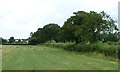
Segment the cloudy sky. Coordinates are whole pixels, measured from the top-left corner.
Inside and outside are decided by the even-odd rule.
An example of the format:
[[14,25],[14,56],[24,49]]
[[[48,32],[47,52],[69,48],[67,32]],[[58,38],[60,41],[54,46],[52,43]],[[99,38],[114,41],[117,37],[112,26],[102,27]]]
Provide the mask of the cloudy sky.
[[42,27],[47,24],[52,23],[56,23],[60,25],[61,26],[63,25],[64,21],[72,15],[73,15],[73,12],[82,11],[80,10],[89,12],[90,11],[94,11],[99,12],[104,11],[108,14],[114,19],[117,20],[118,18],[118,1],[120,0],[0,0],[0,37],[6,38],[7,39],[12,36],[14,36],[16,38],[28,38],[30,33],[31,32],[35,32],[37,29]]

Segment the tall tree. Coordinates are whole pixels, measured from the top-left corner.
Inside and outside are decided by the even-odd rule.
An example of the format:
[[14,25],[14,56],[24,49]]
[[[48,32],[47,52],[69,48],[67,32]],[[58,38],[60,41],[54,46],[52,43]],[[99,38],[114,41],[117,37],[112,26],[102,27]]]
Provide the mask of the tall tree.
[[14,43],[15,41],[14,37],[10,37],[9,39],[9,43]]
[[78,43],[82,41],[83,42],[88,42],[93,43],[99,40],[102,40],[104,32],[105,33],[113,33],[114,30],[118,30],[115,24],[114,24],[115,22],[110,16],[103,12],[99,13],[92,11],[88,12],[90,13],[82,11],[77,11],[79,12],[74,12],[74,16],[72,16],[68,19],[67,20],[64,24],[62,28],[61,27],[61,32],[62,36],[64,36],[66,40],[67,38],[68,42],[69,40],[73,41],[73,40],[77,41],[75,42]]
[[33,36],[31,38],[30,36],[29,43],[37,42],[34,44],[43,43],[44,43],[51,40],[55,40],[57,43],[59,34],[60,26],[56,25],[58,24],[51,23],[47,25],[46,25],[42,28],[40,28],[35,32],[31,35]]
[[19,38],[17,43],[21,44],[22,43],[21,38],[20,40]]
[[49,24],[44,26],[42,31],[42,35],[44,39],[44,41],[54,40],[57,41],[58,34],[60,29],[60,25],[59,27],[58,25],[53,23],[54,24]]

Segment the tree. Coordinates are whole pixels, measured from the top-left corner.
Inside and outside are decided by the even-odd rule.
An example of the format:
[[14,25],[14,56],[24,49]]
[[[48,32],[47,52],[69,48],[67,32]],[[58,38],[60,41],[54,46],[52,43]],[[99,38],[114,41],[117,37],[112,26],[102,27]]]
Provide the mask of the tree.
[[63,39],[64,43],[66,41],[70,41],[68,42],[73,41],[74,41],[76,37],[75,36],[74,34],[76,30],[76,27],[74,25],[70,24],[67,22],[66,21],[60,31],[61,39]]
[[60,28],[61,27],[56,24],[52,23],[52,24],[45,25],[42,30],[41,35],[43,40],[46,42],[50,40],[54,40],[57,41],[59,39],[57,39]]
[[46,25],[42,28],[38,28],[38,30],[32,34],[30,38],[29,39],[29,43],[32,44],[33,42],[33,45],[35,41],[35,44],[44,43],[51,40],[55,40],[56,42],[60,39],[58,39],[59,34],[60,26],[56,25],[58,24],[51,23],[51,24]]
[[[93,43],[94,42],[98,41],[100,37],[100,31],[104,29],[101,29],[102,27],[101,28],[102,22],[103,21],[101,15],[93,11],[88,12],[90,13],[85,12],[87,13],[84,13],[84,15],[82,15],[83,19],[81,23],[81,25],[79,25],[76,31],[76,34],[75,32],[76,37],[80,36],[82,41],[87,42]],[[76,13],[76,14],[81,16],[81,13],[77,12],[79,13]]]
[[5,44],[9,42],[5,39],[2,39],[2,44]]
[[1,38],[0,38],[0,44],[5,44],[9,42],[5,39]]
[[35,45],[37,45],[39,42],[37,38],[35,37],[31,37],[29,40],[28,44]]
[[102,40],[104,33],[106,34],[107,33],[113,33],[113,31],[118,30],[115,24],[114,24],[115,22],[110,16],[103,12],[99,13],[92,11],[88,12],[90,13],[82,11],[80,11],[72,13],[75,15],[73,16],[72,16],[68,19],[67,20],[64,24],[60,31],[62,35],[66,40],[67,38],[67,41],[75,41],[77,43],[82,42],[86,42],[93,43],[97,41]]
[[32,31],[30,34],[30,37],[32,37],[33,33]]
[[104,42],[110,41],[113,42],[117,42],[119,39],[118,34],[116,33],[113,34],[111,33],[107,34],[104,36]]
[[9,43],[14,43],[15,41],[14,37],[10,37],[9,39]]
[[21,38],[20,40],[19,38],[17,43],[22,43]]

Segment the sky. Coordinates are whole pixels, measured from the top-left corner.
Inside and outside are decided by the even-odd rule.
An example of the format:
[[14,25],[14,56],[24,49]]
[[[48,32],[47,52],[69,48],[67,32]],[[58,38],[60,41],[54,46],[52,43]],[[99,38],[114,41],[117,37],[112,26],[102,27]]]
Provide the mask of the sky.
[[118,21],[118,4],[119,0],[0,0],[0,37],[2,37],[6,39],[8,39],[12,36],[16,39],[25,39],[29,37],[30,36],[30,32],[34,32],[37,31],[38,28],[42,28],[45,25],[51,23],[55,23],[61,26],[63,25],[65,21],[73,15],[73,12],[81,11],[85,11],[87,12],[91,11],[95,11],[99,13],[99,12],[104,11],[112,17],[113,19]]

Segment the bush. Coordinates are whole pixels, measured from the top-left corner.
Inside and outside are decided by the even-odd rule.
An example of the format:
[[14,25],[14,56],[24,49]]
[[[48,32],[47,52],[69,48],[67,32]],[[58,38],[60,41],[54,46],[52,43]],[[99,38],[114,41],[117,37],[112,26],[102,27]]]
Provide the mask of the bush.
[[120,45],[120,39],[118,42],[118,45]]
[[117,45],[110,44],[106,43],[98,42],[96,44],[98,47],[98,49],[96,49],[96,52],[104,54],[106,56],[110,56],[117,57],[118,55],[118,49]]
[[67,50],[71,51],[75,51],[75,45],[73,44],[66,44],[65,46],[64,44],[64,49]]
[[[116,45],[111,44],[113,45],[110,44],[110,46],[106,41],[106,43],[98,42],[94,44],[88,44],[82,43],[78,44],[68,43],[51,43],[47,45],[59,48],[62,48],[69,51],[83,52],[94,52],[104,54],[105,56],[109,56],[116,57],[117,59],[118,55],[118,46]],[[120,56],[120,51],[119,54]]]
[[37,38],[33,37],[34,38],[30,38],[28,44],[32,45],[36,45],[39,44],[39,40]]
[[90,49],[91,45],[89,44],[79,44],[75,46],[75,50],[79,52],[90,52],[91,48]]

